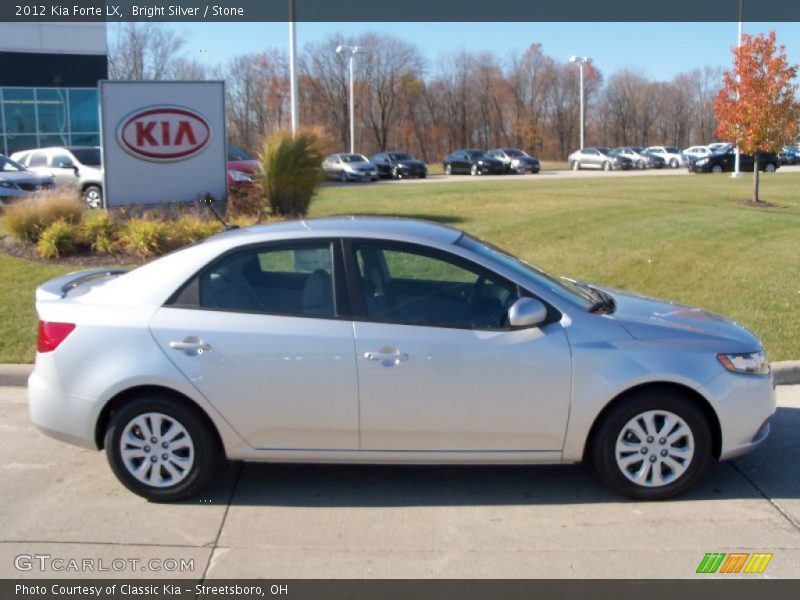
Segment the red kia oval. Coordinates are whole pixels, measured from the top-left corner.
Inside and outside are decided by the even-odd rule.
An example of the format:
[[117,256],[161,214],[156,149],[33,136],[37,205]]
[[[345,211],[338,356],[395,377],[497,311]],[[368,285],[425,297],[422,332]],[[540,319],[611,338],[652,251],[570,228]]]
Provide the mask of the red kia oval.
[[205,118],[198,113],[184,107],[166,106],[151,106],[124,118],[117,130],[117,140],[125,150],[136,157],[152,161],[176,161],[186,159],[197,154],[207,146],[211,137],[211,129]]

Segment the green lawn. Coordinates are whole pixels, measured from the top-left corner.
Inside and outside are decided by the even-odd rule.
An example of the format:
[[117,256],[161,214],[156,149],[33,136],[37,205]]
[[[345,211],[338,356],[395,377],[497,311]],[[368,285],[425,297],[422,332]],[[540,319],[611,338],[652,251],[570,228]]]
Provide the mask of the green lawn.
[[[530,180],[498,178],[496,182],[411,183],[388,186],[351,185],[323,187],[312,206],[312,216],[339,214],[386,214],[419,217],[463,228],[517,254],[548,271],[707,308],[735,319],[762,336],[771,360],[800,359],[800,174],[780,174],[762,177],[762,198],[780,206],[772,209],[756,209],[736,204],[733,199],[749,197],[752,178],[732,179],[726,176],[615,178],[583,178],[576,180]],[[32,360],[35,331],[32,291],[43,280],[75,268],[30,263],[0,254],[0,271],[4,276],[6,293],[0,320],[0,362],[24,362]]]

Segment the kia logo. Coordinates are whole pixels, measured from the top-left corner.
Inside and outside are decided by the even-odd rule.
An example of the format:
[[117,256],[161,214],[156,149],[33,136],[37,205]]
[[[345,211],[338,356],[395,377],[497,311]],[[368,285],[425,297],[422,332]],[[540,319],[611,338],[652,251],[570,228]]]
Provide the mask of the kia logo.
[[129,153],[135,157],[151,161],[164,162],[184,160],[202,151],[210,143],[211,131],[207,121],[202,115],[185,107],[169,106],[151,106],[126,116],[121,122],[117,130],[117,139],[121,146]]

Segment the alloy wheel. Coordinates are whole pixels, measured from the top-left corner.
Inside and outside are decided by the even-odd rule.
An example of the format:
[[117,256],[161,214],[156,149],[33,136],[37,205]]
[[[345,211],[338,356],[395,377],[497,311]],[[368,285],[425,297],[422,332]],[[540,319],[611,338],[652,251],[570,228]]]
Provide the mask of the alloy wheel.
[[149,412],[137,416],[130,420],[124,428],[119,443],[120,455],[125,468],[136,480],[148,486],[162,488],[177,485],[186,478],[194,465],[195,455],[194,443],[186,428],[174,418],[163,413]]

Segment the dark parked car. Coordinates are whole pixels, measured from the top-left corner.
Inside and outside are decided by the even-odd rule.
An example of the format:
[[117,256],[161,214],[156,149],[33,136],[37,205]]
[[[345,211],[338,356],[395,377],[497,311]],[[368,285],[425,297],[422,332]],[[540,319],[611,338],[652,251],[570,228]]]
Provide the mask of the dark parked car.
[[466,149],[453,152],[446,156],[443,162],[445,174],[449,175],[458,173],[475,175],[486,174],[500,174],[505,173],[505,166],[503,162],[495,158],[488,156],[484,151],[475,149]]
[[[731,145],[727,145],[720,148],[708,157],[697,159],[689,165],[690,172],[699,173],[712,173],[733,172],[735,163],[735,148]],[[780,161],[775,153],[763,152],[759,154],[759,171],[774,172],[780,167]],[[745,154],[740,154],[740,171],[753,172],[755,161],[753,156]]]
[[499,148],[488,151],[486,154],[491,157],[500,160],[505,165],[506,173],[512,173],[523,174],[527,172],[537,174],[540,170],[540,162],[536,157],[531,156],[521,149],[511,148]]
[[377,167],[379,178],[386,178],[399,179],[409,177],[413,177],[426,178],[428,170],[425,163],[404,152],[391,151],[379,153],[371,157],[370,161]]
[[630,147],[635,151],[652,161],[651,165],[652,164],[651,168],[661,169],[666,167],[667,163],[664,157],[658,154],[651,152],[644,148],[640,147]]

